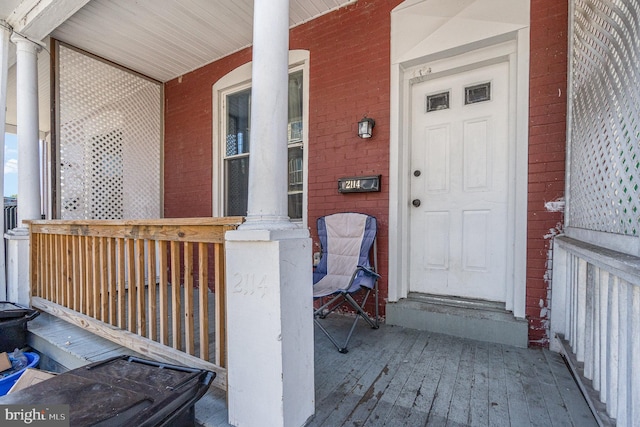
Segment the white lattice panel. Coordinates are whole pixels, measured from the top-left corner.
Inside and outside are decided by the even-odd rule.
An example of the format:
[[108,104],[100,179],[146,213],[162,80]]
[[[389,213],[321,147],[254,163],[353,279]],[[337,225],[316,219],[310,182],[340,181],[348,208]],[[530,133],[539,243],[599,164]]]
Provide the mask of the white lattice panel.
[[60,199],[61,219],[127,219],[160,217],[161,173],[161,88],[159,84],[64,46],[59,46],[59,113]]
[[633,0],[574,0],[573,28],[572,77],[572,99],[570,163],[570,185],[568,225],[589,230],[628,235],[640,235],[639,187],[640,175],[640,81],[639,77],[640,49],[638,42],[640,38],[639,18],[640,2]]

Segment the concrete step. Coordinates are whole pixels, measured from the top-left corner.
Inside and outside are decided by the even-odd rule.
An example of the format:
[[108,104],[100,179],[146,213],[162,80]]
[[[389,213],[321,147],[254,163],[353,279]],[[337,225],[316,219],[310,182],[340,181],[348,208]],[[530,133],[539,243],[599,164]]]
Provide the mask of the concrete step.
[[528,344],[528,324],[526,320],[514,317],[512,312],[505,309],[504,303],[444,296],[414,293],[409,293],[408,297],[397,302],[388,302],[386,306],[386,324],[440,333],[465,338],[526,348]]

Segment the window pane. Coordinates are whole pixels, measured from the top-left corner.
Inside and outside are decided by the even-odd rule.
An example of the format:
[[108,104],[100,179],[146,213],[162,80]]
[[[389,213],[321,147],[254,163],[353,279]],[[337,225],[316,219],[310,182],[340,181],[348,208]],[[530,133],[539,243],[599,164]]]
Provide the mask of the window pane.
[[249,160],[248,156],[226,160],[226,174],[225,179],[227,188],[226,197],[226,216],[246,216],[247,212]]
[[302,220],[302,198],[303,194],[301,192],[294,194],[288,194],[288,210],[289,216],[291,220]]
[[293,147],[288,150],[288,214],[291,219],[302,219],[302,205],[303,183],[303,168],[302,147]]
[[437,94],[427,96],[427,101],[426,112],[438,111],[449,108],[449,92],[445,92]]
[[[251,88],[226,96],[225,110],[226,118],[225,164],[225,216],[245,216],[247,212],[250,119],[251,97]],[[303,189],[303,173],[303,71],[297,71],[289,75],[288,122],[288,143],[289,147],[288,176],[288,215],[293,220],[302,220]]]
[[251,88],[243,91],[227,96],[227,121],[226,144],[225,156],[231,156],[250,152],[249,151],[250,110],[251,92]]
[[465,88],[465,104],[467,105],[480,102],[489,101],[491,97],[491,86],[490,82],[485,83]]
[[301,141],[302,139],[303,99],[303,86],[302,71],[298,71],[289,75],[289,86],[288,91],[289,95],[288,106],[288,137],[289,143]]

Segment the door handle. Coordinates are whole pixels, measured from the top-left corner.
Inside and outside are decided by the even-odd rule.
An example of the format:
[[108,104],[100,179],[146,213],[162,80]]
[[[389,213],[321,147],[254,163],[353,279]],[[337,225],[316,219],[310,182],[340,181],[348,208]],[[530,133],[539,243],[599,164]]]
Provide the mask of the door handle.
[[421,205],[421,201],[419,199],[415,199],[412,201],[412,205],[415,207],[419,207]]

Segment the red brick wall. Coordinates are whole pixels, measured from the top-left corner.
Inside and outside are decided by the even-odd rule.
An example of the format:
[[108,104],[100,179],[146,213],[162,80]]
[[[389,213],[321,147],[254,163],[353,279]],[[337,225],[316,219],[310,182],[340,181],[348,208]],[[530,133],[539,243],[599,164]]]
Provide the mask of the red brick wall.
[[531,0],[531,36],[529,154],[528,219],[526,312],[529,322],[529,345],[547,346],[548,338],[551,276],[551,237],[562,230],[563,217],[562,212],[554,212],[545,208],[545,203],[564,198],[566,139],[566,117],[568,5],[566,0],[550,2],[545,0]]
[[[381,284],[382,299],[387,296],[389,135],[390,45],[390,11],[402,0],[360,0],[355,4],[335,11],[293,29],[290,38],[290,48],[310,50],[309,125],[309,210],[308,221],[315,243],[315,218],[332,212],[352,210],[375,215],[379,222],[379,264],[383,277]],[[532,345],[546,345],[548,341],[550,270],[550,237],[561,229],[562,213],[547,211],[544,203],[564,196],[567,29],[567,0],[554,2],[531,0],[531,54],[529,178],[526,311],[530,327],[529,339]],[[245,49],[165,84],[165,217],[211,216],[212,145],[211,87],[220,77],[251,60],[251,49]],[[336,191],[339,177],[382,174],[382,189],[381,193],[341,194]],[[356,123],[365,114],[375,119],[374,138],[362,141],[356,135]]]
[[165,94],[164,185],[164,214],[166,218],[179,217],[203,217],[212,216],[212,85],[224,75],[241,65],[251,60],[251,49],[246,49],[236,54],[206,66],[166,83],[164,88]]
[[[387,293],[389,130],[390,44],[390,12],[402,0],[360,0],[354,4],[330,13],[291,30],[290,49],[304,49],[310,51],[309,94],[309,152],[308,223],[316,244],[315,220],[322,215],[339,211],[358,211],[376,216],[379,224],[378,256],[380,271],[384,277],[380,283],[382,311]],[[251,49],[245,49],[165,84],[165,171],[164,175],[165,197],[164,212],[166,217],[211,216],[212,199],[212,131],[212,85],[230,71],[251,60]],[[336,190],[339,177],[382,174],[382,191],[378,193],[341,194]],[[357,137],[357,123],[365,114],[376,120],[373,139],[363,140]]]
[[[375,216],[378,220],[378,264],[383,277],[380,282],[381,300],[380,310],[384,314],[384,300],[387,296],[388,230],[388,206],[390,87],[390,12],[400,1],[360,1],[355,4],[326,15],[292,31],[290,45],[291,49],[305,49],[310,51],[309,148],[309,222],[316,245],[315,220],[320,216],[340,211],[357,211]],[[378,193],[360,193],[342,194],[337,192],[337,180],[341,177],[381,174],[382,191]],[[373,137],[367,141],[357,136],[357,122],[365,115],[375,119]]]

